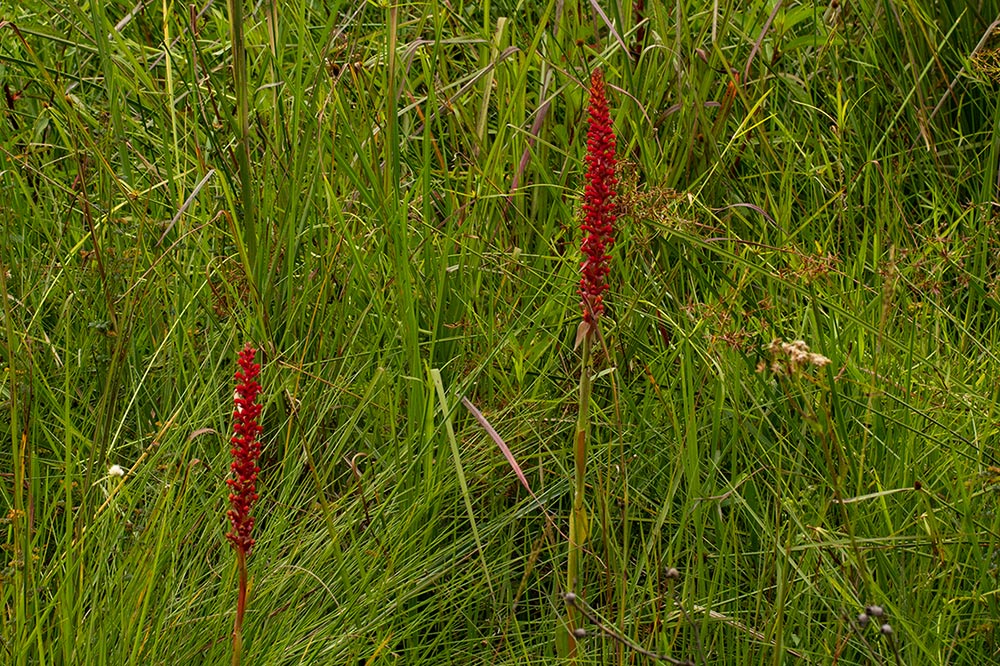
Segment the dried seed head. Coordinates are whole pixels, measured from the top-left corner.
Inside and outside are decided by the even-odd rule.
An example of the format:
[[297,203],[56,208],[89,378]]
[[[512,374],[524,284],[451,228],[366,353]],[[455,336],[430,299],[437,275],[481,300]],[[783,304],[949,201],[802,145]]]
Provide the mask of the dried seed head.
[[573,592],[566,592],[563,596],[565,602],[571,604],[576,601],[577,595]]
[[802,372],[806,367],[811,366],[821,368],[831,363],[830,359],[820,354],[811,352],[807,344],[801,340],[790,342],[784,342],[780,339],[774,339],[767,348],[772,360],[769,365],[761,361],[757,367],[758,373],[769,368],[774,375],[790,375]]
[[884,616],[884,610],[881,606],[875,605],[870,605],[866,607],[866,611],[870,616],[878,618]]
[[667,579],[675,581],[680,579],[680,573],[678,569],[674,567],[667,568],[667,570],[665,575]]
[[885,636],[892,636],[894,632],[890,624],[885,623],[880,626],[880,633]]
[[577,628],[572,631],[575,638],[580,639],[585,638],[587,634],[586,630],[583,628]]
[[862,627],[867,626],[870,620],[870,616],[866,613],[862,612],[862,613],[858,614],[857,619],[858,624]]

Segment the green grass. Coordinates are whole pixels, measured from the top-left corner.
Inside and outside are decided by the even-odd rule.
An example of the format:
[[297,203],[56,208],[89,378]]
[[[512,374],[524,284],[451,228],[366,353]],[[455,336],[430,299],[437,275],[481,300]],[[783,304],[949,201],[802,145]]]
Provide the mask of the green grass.
[[[559,664],[579,357],[574,350],[588,75],[598,65],[606,71],[624,173],[623,210],[592,397],[588,500],[591,533],[578,594],[604,625],[646,650],[704,664],[986,664],[997,660],[1000,316],[999,122],[989,2],[901,0],[822,3],[760,1],[593,2],[268,2],[243,4],[244,72],[225,4],[94,2],[24,1],[0,11],[0,108],[0,400],[2,528],[0,664],[226,664],[236,600],[235,558],[225,539],[231,398],[236,354],[246,340],[262,348],[265,438],[244,644],[244,664]],[[832,364],[783,377],[757,370],[773,339],[804,340]],[[649,663],[588,623],[580,664]],[[510,448],[540,501],[524,491],[497,446],[460,401],[476,404]],[[853,623],[867,603],[884,606],[893,638]],[[106,475],[113,463],[128,470],[123,480]]]

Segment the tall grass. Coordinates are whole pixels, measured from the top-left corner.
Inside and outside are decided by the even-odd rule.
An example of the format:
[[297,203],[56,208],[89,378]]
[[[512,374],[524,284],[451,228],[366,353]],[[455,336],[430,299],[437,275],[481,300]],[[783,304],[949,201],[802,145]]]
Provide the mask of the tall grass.
[[[997,168],[1000,146],[990,5],[983,2],[582,2],[242,3],[245,79],[228,9],[216,4],[26,1],[6,10],[0,33],[0,301],[0,431],[4,546],[0,572],[0,662],[17,665],[222,663],[229,657],[235,575],[225,540],[231,367],[245,339],[261,348],[264,441],[243,652],[247,664],[558,663],[555,642],[562,625],[579,358],[574,351],[588,76],[600,65],[609,84],[623,170],[622,215],[592,396],[588,470],[589,541],[576,593],[589,614],[578,662],[633,665],[649,659],[590,620],[649,652],[700,663],[990,663],[994,658],[996,617],[998,347]],[[772,373],[769,345],[802,339],[832,363],[794,375]],[[479,407],[509,447],[539,500],[527,495],[488,435],[460,406],[463,396]],[[891,637],[856,619],[871,604],[882,606]]]

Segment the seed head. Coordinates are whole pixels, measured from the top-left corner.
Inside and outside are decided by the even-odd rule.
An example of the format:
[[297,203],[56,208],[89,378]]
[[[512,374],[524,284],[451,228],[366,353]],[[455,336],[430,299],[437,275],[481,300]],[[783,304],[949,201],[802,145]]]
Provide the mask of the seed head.
[[882,617],[884,614],[884,610],[881,606],[875,605],[870,605],[866,607],[866,611],[870,616],[875,617]]

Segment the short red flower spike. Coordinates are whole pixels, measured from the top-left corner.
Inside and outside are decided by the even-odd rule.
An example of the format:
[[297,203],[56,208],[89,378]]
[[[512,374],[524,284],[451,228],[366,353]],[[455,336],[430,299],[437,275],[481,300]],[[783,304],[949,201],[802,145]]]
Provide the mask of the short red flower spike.
[[257,350],[248,343],[238,356],[240,370],[235,373],[236,387],[234,398],[234,434],[231,438],[232,477],[226,481],[231,490],[229,497],[231,508],[227,514],[233,528],[226,536],[235,548],[245,554],[249,552],[255,543],[251,535],[255,520],[249,513],[258,496],[256,492],[256,480],[260,470],[256,463],[260,453],[260,443],[257,436],[263,431],[258,422],[262,406],[255,402],[262,388],[257,381],[260,371],[260,365],[254,362]]
[[608,287],[606,279],[609,272],[607,251],[614,244],[614,228],[616,217],[616,138],[613,130],[606,97],[606,88],[602,72],[598,69],[594,71],[591,78],[589,112],[590,119],[586,159],[587,167],[583,209],[584,219],[581,226],[584,236],[582,243],[583,259],[581,266],[581,278],[579,292],[582,298],[581,305],[584,322],[591,323],[604,312],[603,293]]

